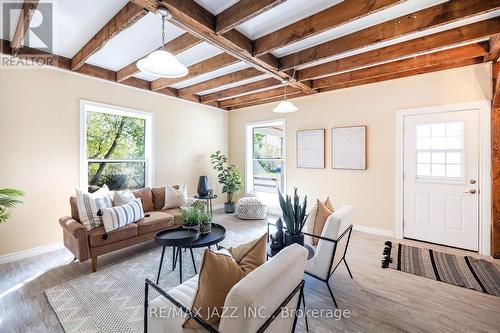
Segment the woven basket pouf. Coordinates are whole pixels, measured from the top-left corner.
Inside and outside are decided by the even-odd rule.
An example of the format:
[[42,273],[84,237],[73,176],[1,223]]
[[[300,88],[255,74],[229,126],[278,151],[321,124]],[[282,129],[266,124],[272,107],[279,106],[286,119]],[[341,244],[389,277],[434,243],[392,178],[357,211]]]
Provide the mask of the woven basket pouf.
[[267,206],[262,201],[255,197],[245,197],[238,200],[236,208],[237,215],[241,219],[255,220],[260,219],[266,219],[267,215]]

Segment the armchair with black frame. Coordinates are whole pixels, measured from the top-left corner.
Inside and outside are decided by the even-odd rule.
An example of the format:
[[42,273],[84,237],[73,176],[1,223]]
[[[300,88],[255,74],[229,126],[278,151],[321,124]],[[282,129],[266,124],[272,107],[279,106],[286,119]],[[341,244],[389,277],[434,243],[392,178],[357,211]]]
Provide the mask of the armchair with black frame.
[[[344,262],[350,277],[353,278],[352,274],[345,258],[351,235],[353,226],[352,221],[354,213],[354,207],[346,205],[334,212],[327,220],[320,236],[305,232],[302,233],[307,236],[318,239],[318,243],[314,251],[313,257],[308,260],[306,266],[305,273],[310,276],[326,283],[335,306],[338,306],[329,283],[330,278],[342,261]],[[276,226],[272,223],[268,223],[268,234],[270,225]]]
[[[229,315],[223,316],[217,326],[210,325],[194,311],[190,309],[191,303],[197,288],[197,275],[167,292],[147,278],[145,282],[144,331],[152,333],[162,332],[177,333],[199,332],[206,331],[212,333],[224,333],[234,332],[251,333],[258,332],[275,333],[294,332],[297,320],[297,312],[303,299],[303,289],[304,285],[303,276],[307,258],[307,251],[299,245],[289,247],[250,273],[237,283],[230,291],[225,300],[224,309],[230,309]],[[200,325],[201,329],[191,329],[181,327],[188,317],[192,318]],[[160,295],[150,301],[150,287]],[[293,316],[285,315],[293,312]]]

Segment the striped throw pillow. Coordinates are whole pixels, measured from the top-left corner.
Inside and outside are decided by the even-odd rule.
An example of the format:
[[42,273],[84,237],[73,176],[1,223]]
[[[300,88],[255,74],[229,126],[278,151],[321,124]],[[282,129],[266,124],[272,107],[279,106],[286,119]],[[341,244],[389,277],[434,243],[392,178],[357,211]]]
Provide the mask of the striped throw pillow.
[[109,232],[124,226],[138,221],[144,217],[143,205],[140,198],[136,198],[126,204],[109,208],[101,208],[101,212],[103,220],[104,227],[106,232]]
[[109,188],[104,184],[100,189],[93,193],[88,193],[84,192],[77,188],[76,190],[77,198],[77,205],[80,221],[85,227],[89,230],[96,228],[102,225],[103,223],[102,217],[97,215],[101,208],[111,207],[113,206],[110,194]]

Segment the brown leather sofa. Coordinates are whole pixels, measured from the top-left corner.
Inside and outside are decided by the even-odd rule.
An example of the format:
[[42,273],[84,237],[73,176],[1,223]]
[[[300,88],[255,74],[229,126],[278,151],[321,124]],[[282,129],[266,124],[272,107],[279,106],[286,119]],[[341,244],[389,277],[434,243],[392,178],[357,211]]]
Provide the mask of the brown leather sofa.
[[148,216],[137,222],[123,227],[108,233],[108,238],[103,238],[105,231],[103,226],[88,231],[80,222],[75,196],[70,197],[71,217],[62,217],[59,222],[63,229],[64,246],[72,252],[77,259],[81,262],[85,261],[91,258],[92,268],[92,272],[96,272],[98,256],[112,252],[133,245],[154,239],[155,234],[160,231],[177,227],[182,224],[182,213],[179,208],[163,210],[165,199],[165,187],[159,187],[157,188],[146,188],[134,191],[133,194],[137,197],[142,199],[144,211]]

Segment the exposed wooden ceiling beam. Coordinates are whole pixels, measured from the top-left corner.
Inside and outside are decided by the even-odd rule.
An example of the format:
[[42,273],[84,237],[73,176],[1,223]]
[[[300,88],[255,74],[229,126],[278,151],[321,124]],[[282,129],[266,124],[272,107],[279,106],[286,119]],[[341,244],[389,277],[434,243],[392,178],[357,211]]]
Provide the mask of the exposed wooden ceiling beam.
[[435,50],[447,46],[451,46],[491,36],[500,32],[500,17],[479,22],[426,36],[366,52],[318,65],[310,67],[297,71],[297,79],[301,81],[333,74],[341,72],[354,70],[362,67],[399,59],[405,57],[417,55],[420,53]]
[[204,103],[210,102],[216,100],[220,100],[228,98],[255,92],[259,90],[280,86],[283,84],[274,78],[269,78],[267,79],[261,80],[227,89],[204,95],[201,96],[200,101]]
[[439,71],[461,67],[482,63],[482,60],[479,56],[478,58],[458,60],[432,66],[424,67],[391,73],[369,77],[370,73],[367,69],[366,73],[366,77],[361,80],[348,81],[319,89],[319,92],[324,92],[369,84],[407,77]]
[[72,58],[71,65],[71,69],[75,70],[82,66],[88,58],[103,47],[111,39],[119,33],[129,27],[147,14],[147,11],[131,2],[128,2],[120,11],[97,32],[86,44],[83,48],[78,51],[76,55]]
[[[280,97],[275,97],[263,100],[257,100],[225,108],[229,111],[233,110],[254,106],[276,102],[283,100],[283,96],[278,96]],[[287,97],[288,99],[292,99],[300,97],[307,96],[307,95],[301,92],[296,92],[298,93],[293,93],[288,95]]]
[[482,57],[488,54],[488,47],[487,43],[477,43],[446,50],[418,56],[401,60],[354,71],[318,79],[312,81],[312,88],[319,89],[328,86],[365,79],[367,77],[373,77],[385,75],[389,73],[395,73],[419,68],[423,68],[443,64],[449,62],[480,57]]
[[372,45],[398,37],[435,27],[473,16],[493,11],[500,8],[500,0],[453,0],[407,15],[353,33],[300,51],[296,53],[285,56],[279,59],[281,71],[300,65],[308,64],[326,58],[346,52]]
[[492,66],[493,91],[492,94],[492,109],[496,109],[500,108],[500,63],[498,62],[494,62]]
[[306,18],[264,36],[255,40],[254,54],[260,55],[302,40],[351,21],[358,19],[394,5],[403,2],[403,0],[375,0],[371,1],[361,0],[346,0],[338,4]]
[[156,91],[174,84],[180,82],[196,77],[200,75],[208,73],[235,63],[239,62],[239,59],[235,58],[228,54],[223,53],[197,63],[188,67],[188,75],[180,78],[163,78],[157,79],[152,82],[152,90]]
[[215,33],[222,34],[245,22],[286,1],[287,0],[241,0],[216,16],[216,26]]
[[[420,68],[378,76],[372,77],[367,76],[371,74],[366,71],[366,76],[363,80],[348,81],[330,86],[322,88],[317,91],[320,93],[347,88],[396,79],[401,78],[445,70],[482,63],[483,62],[481,57],[478,58],[461,60],[433,66]],[[259,105],[281,100],[283,97],[278,97],[270,99],[260,100],[255,96],[255,101],[236,105],[226,108],[229,110],[233,110],[251,106]],[[304,94],[290,94],[287,99],[292,99],[304,96]],[[368,70],[369,69],[363,69],[359,71]]]
[[151,11],[156,11],[159,4],[167,8],[173,17],[170,22],[228,53],[234,57],[246,62],[250,65],[280,80],[285,79],[290,81],[290,85],[299,88],[304,92],[310,94],[315,92],[306,84],[301,83],[290,77],[288,74],[277,69],[278,64],[276,58],[270,54],[265,57],[255,57],[253,53],[253,45],[252,41],[234,29],[220,35],[215,32],[216,21],[216,17],[204,8],[192,0],[130,0],[138,5]]
[[13,37],[11,43],[11,53],[16,54],[23,44],[24,40],[30,24],[32,17],[38,5],[39,0],[25,0],[23,3],[20,14]]
[[180,97],[193,94],[225,85],[236,82],[252,78],[263,74],[262,72],[254,68],[248,68],[234,72],[224,75],[205,81],[183,88],[179,90],[179,95]]
[[[200,39],[188,33],[184,33],[178,37],[168,42],[164,45],[164,49],[171,53],[175,55],[184,51],[202,42]],[[137,67],[137,62],[140,60],[137,60],[124,67],[117,72],[117,81],[121,82],[136,74],[137,74],[141,71]]]
[[498,60],[500,56],[500,32],[499,30],[499,34],[490,37],[489,42],[490,48],[490,52],[485,58],[485,62],[494,61],[494,62],[498,61]]
[[[272,98],[279,97],[283,98],[284,94],[284,88],[282,85],[281,87],[275,88],[252,94],[245,95],[220,101],[219,100],[219,105],[221,108],[225,108],[247,103],[257,101],[263,101]],[[287,87],[287,96],[302,92],[298,89],[293,87]]]

